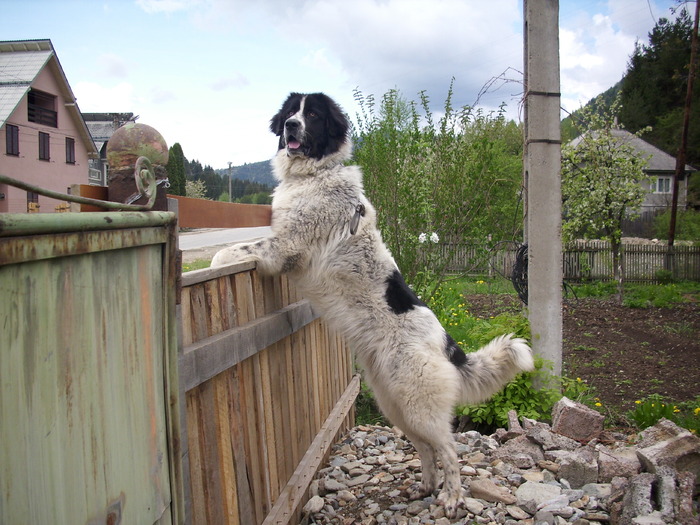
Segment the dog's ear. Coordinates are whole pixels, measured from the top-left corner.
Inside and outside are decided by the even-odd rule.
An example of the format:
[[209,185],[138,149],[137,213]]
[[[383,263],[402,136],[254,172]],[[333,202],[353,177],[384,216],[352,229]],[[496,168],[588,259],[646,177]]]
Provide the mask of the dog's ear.
[[288,98],[277,113],[272,118],[270,122],[270,128],[271,132],[278,136],[282,135],[285,118],[285,108],[287,104]]
[[284,129],[284,124],[287,118],[287,115],[291,108],[294,99],[300,96],[298,93],[290,93],[290,94],[282,105],[277,114],[273,116],[270,122],[270,130],[277,136],[282,136]]
[[338,104],[329,97],[325,95],[321,95],[325,98],[328,107],[327,122],[326,121],[328,132],[330,137],[337,139],[339,143],[342,143],[345,139],[349,130],[349,123],[347,118]]

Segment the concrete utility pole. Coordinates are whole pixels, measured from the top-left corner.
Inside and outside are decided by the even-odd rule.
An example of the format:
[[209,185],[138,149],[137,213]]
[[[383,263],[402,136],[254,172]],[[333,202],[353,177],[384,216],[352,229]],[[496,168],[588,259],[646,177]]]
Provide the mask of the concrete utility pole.
[[525,144],[524,161],[526,196],[526,234],[525,241],[528,245],[528,305],[533,347],[536,354],[553,363],[553,373],[561,376],[562,364],[562,283],[563,279],[561,233],[561,177],[560,84],[558,23],[559,5],[558,0],[524,0]]

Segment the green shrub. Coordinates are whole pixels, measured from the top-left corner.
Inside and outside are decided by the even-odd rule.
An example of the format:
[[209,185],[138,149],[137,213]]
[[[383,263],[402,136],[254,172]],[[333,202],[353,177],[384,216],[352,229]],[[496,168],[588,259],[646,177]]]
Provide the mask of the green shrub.
[[656,424],[660,419],[665,418],[690,431],[696,435],[700,430],[700,396],[693,401],[674,404],[667,401],[659,394],[653,394],[643,400],[634,401],[636,405],[634,409],[628,412],[627,416],[641,430],[647,428]]
[[[691,210],[678,210],[677,217],[675,239],[677,240],[700,241],[700,212]],[[671,212],[670,210],[658,215],[654,219],[654,233],[657,238],[667,239],[669,234],[670,224]]]
[[478,425],[486,425],[490,427],[506,427],[508,423],[508,411],[515,410],[520,417],[525,417],[541,421],[548,421],[551,417],[551,411],[554,405],[562,396],[556,380],[551,374],[551,364],[535,356],[535,371],[520,374],[512,381],[485,403],[458,407],[457,411],[459,415],[468,416],[472,422]]

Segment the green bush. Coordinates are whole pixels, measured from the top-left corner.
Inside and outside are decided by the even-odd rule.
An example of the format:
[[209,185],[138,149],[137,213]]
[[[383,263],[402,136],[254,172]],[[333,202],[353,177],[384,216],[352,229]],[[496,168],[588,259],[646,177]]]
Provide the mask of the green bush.
[[520,374],[512,381],[485,403],[458,407],[458,414],[469,417],[472,422],[479,425],[506,427],[508,423],[508,411],[515,410],[520,417],[525,417],[541,421],[550,421],[552,407],[562,396],[556,380],[551,374],[551,365],[540,358],[535,357],[535,371]]
[[[675,235],[675,240],[700,241],[700,212],[691,210],[679,210],[677,214],[676,230]],[[669,233],[671,213],[670,210],[658,215],[654,219],[654,233],[657,238],[667,239]]]
[[667,419],[686,429],[697,435],[700,430],[700,396],[693,401],[675,404],[668,402],[660,394],[653,394],[643,400],[634,401],[636,405],[634,409],[628,412],[628,418],[641,430],[654,425],[662,418]]

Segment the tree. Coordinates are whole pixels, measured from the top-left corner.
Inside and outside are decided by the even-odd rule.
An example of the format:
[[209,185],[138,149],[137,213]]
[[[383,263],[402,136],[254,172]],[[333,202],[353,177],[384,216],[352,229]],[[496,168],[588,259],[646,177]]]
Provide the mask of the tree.
[[563,233],[564,239],[570,241],[582,237],[587,238],[601,235],[611,243],[613,275],[618,284],[618,299],[622,301],[623,279],[621,252],[622,221],[630,215],[638,212],[647,191],[642,185],[649,180],[643,170],[648,160],[641,158],[631,145],[614,131],[620,129],[616,119],[619,109],[619,98],[607,109],[601,104],[597,104],[597,111],[588,106],[580,113],[582,132],[580,137],[562,149],[562,189],[564,214]]
[[[692,19],[684,7],[674,21],[663,18],[659,19],[649,36],[649,42],[645,46],[637,43],[621,85],[621,98],[620,121],[631,131],[635,132],[648,126],[652,128],[646,136],[647,140],[663,150],[675,155],[679,145],[691,51],[692,29]],[[700,126],[690,126],[687,159],[690,164],[700,163]],[[700,120],[700,88],[695,88],[693,96],[691,123]]]
[[207,189],[204,181],[200,180],[196,181],[188,180],[186,182],[186,196],[192,198],[206,199],[206,193]]
[[451,106],[452,90],[450,86],[441,119],[435,123],[426,94],[421,92],[420,114],[416,103],[406,101],[396,89],[385,93],[378,108],[372,96],[365,97],[358,91],[354,94],[362,112],[357,117],[355,161],[363,168],[366,191],[377,211],[379,228],[385,241],[406,279],[425,299],[429,299],[445,277],[455,258],[459,244],[477,243],[481,256],[485,256],[489,248],[487,239],[494,243],[502,239],[513,239],[521,229],[517,211],[521,186],[522,160],[522,135],[518,126],[505,120],[502,113],[485,115],[468,107],[457,110]]
[[186,193],[185,182],[186,178],[185,173],[185,166],[186,160],[182,149],[179,143],[175,143],[169,150],[169,159],[167,169],[170,184],[169,193],[176,195],[184,196]]

